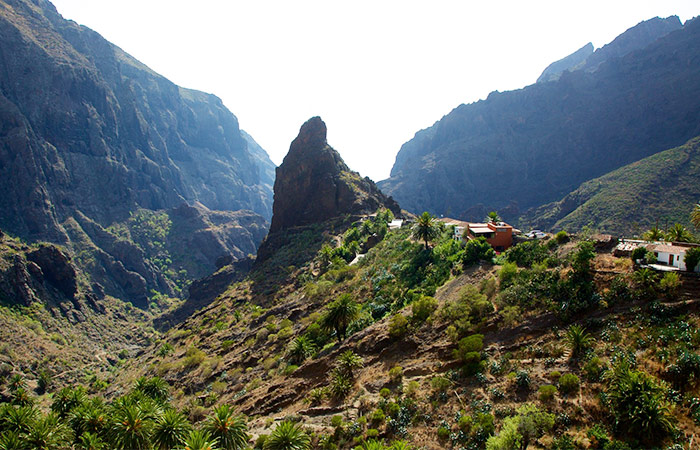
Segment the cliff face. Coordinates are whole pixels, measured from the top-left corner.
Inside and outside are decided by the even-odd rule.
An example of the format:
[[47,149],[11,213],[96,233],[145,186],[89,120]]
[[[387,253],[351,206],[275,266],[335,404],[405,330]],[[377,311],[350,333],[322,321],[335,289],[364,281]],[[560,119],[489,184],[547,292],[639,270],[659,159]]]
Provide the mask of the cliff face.
[[289,228],[317,223],[346,214],[361,214],[372,213],[381,207],[389,208],[396,214],[401,213],[397,203],[383,195],[370,179],[361,177],[349,169],[340,156],[326,141],[326,125],[318,116],[307,121],[301,128],[299,134],[292,143],[289,151],[282,164],[277,169],[274,190],[273,216],[270,231],[272,233]]
[[272,163],[260,147],[251,152],[235,116],[213,95],[181,88],[157,74],[91,30],[63,19],[47,0],[0,0],[0,192],[0,229],[30,241],[44,240],[65,244],[69,249],[94,239],[87,247],[98,249],[105,282],[122,286],[121,292],[130,297],[147,293],[151,288],[172,295],[173,284],[163,282],[162,267],[152,267],[147,260],[155,255],[128,243],[113,244],[114,239],[96,231],[127,222],[137,210],[168,211],[186,204],[200,204],[206,211],[244,211],[257,217],[243,220],[254,228],[241,233],[238,221],[220,229],[232,232],[216,238],[230,251],[206,256],[210,268],[217,257],[253,254],[272,211],[270,168]]
[[582,70],[564,73],[558,81],[536,84],[517,91],[491,94],[485,101],[459,106],[430,128],[417,133],[415,138],[404,145],[397,156],[390,178],[379,183],[384,192],[396,198],[406,210],[415,212],[424,211],[471,219],[468,212],[481,203],[486,211],[510,208],[506,218],[512,221],[521,211],[560,199],[582,183],[662,150],[680,145],[700,133],[700,21],[694,20],[642,49],[618,58],[610,58],[593,72]]

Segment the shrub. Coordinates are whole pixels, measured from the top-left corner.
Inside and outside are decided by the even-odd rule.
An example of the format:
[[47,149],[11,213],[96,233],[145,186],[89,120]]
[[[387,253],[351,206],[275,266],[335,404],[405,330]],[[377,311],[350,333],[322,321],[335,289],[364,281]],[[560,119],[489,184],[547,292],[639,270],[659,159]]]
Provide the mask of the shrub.
[[438,304],[436,300],[432,297],[428,296],[423,296],[412,304],[412,314],[411,321],[415,324],[419,324],[424,322],[430,318],[430,317],[437,308]]
[[516,263],[512,262],[505,262],[501,268],[498,273],[499,280],[501,288],[507,287],[513,284],[518,274],[518,268]]
[[228,352],[233,346],[235,342],[236,341],[230,340],[225,340],[221,342],[222,349],[224,352]]
[[390,320],[389,327],[389,334],[392,338],[396,339],[400,339],[404,337],[408,330],[408,321],[404,315],[400,313],[396,313]]
[[446,441],[450,436],[450,431],[447,427],[443,426],[439,426],[437,431],[438,439],[441,441]]
[[630,259],[635,262],[639,261],[640,260],[645,260],[648,251],[644,246],[640,246],[635,248],[632,252],[630,256]]
[[578,377],[574,374],[569,373],[561,376],[559,380],[559,388],[563,394],[568,395],[578,392],[580,385],[580,381]]
[[440,376],[436,376],[431,379],[431,387],[435,393],[445,393],[451,384],[450,380],[444,377]]
[[548,256],[548,251],[543,245],[536,241],[526,241],[509,248],[505,253],[506,260],[516,264],[521,267],[531,267],[533,264],[543,262]]
[[371,423],[376,426],[384,422],[385,418],[385,415],[382,409],[377,409],[372,412],[372,413],[370,417]]
[[477,263],[480,261],[484,261],[491,262],[496,255],[494,250],[484,237],[480,237],[476,239],[469,240],[465,246],[462,261],[464,266],[469,266]]
[[470,331],[474,326],[482,321],[487,315],[493,311],[493,306],[484,294],[480,293],[477,287],[473,285],[466,285],[459,291],[459,295],[457,299],[446,303],[443,307],[441,314],[444,320],[451,322],[456,328],[458,335],[463,335]]
[[363,367],[364,363],[363,358],[358,355],[351,350],[347,350],[338,357],[336,361],[336,367],[339,372],[345,375],[350,379],[354,378],[354,370]]
[[352,389],[353,385],[352,378],[345,373],[337,369],[332,372],[331,377],[330,383],[328,389],[330,396],[337,400],[342,400],[349,394]]
[[684,261],[686,266],[686,271],[692,271],[697,268],[700,263],[700,247],[696,247],[692,248],[688,248],[685,253]]
[[657,444],[676,431],[675,420],[665,399],[664,389],[657,383],[653,377],[642,372],[630,369],[626,362],[618,362],[610,378],[610,387],[607,395],[620,433],[634,433],[634,437],[646,444]]
[[567,232],[563,230],[562,230],[555,234],[554,238],[556,242],[556,243],[560,245],[569,241],[569,237]]
[[485,364],[482,360],[481,355],[481,351],[483,348],[483,335],[479,334],[475,334],[464,338],[459,341],[458,348],[454,350],[453,354],[455,358],[463,363],[463,369],[466,375],[472,375],[482,371]]
[[396,383],[402,382],[401,381],[403,377],[403,368],[400,366],[396,366],[389,370],[389,375],[391,382]]
[[544,385],[539,387],[539,397],[540,401],[545,402],[549,402],[554,399],[555,393],[556,395],[557,390],[556,386],[552,385]]
[[597,357],[592,357],[586,364],[583,369],[587,380],[592,382],[596,382],[600,381],[601,376],[605,369],[605,364]]
[[678,297],[679,291],[681,284],[678,274],[674,272],[666,272],[660,282],[659,286],[662,291],[671,299],[675,299]]

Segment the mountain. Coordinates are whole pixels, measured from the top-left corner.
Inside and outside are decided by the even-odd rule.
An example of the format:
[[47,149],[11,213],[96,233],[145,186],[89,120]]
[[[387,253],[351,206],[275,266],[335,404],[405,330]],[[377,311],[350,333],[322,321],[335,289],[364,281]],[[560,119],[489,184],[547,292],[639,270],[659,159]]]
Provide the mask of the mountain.
[[642,22],[626,31],[608,44],[597,50],[593,51],[593,45],[589,43],[572,54],[548,66],[537,80],[537,83],[551,81],[559,79],[564,71],[572,71],[582,69],[593,73],[603,62],[613,58],[621,57],[633,51],[642,49],[663,36],[682,27],[680,20],[676,15],[663,19],[658,17]]
[[378,183],[381,189],[411,211],[427,211],[470,219],[482,219],[472,211],[509,209],[501,215],[512,220],[522,211],[558,200],[586,181],[648,156],[662,149],[675,147],[700,133],[700,20],[690,20],[680,29],[670,33],[640,50],[633,51],[622,57],[611,57],[592,72],[581,70],[566,72],[556,81],[540,83],[515,91],[490,94],[486,100],[459,106],[431,127],[421,131],[401,148],[389,179]]
[[369,178],[363,178],[349,169],[340,156],[326,141],[327,125],[318,117],[313,117],[303,124],[298,135],[291,144],[290,149],[283,162],[277,169],[274,188],[273,215],[270,228],[270,233],[294,227],[319,223],[331,218],[346,214],[371,214],[381,207],[387,207],[396,214],[400,214],[400,207],[391,199],[386,197]]
[[621,235],[634,231],[640,233],[656,225],[662,228],[666,224],[680,223],[691,228],[689,219],[690,211],[700,198],[700,136],[681,146],[658,153],[623,167],[603,176],[586,182],[560,200],[526,212],[521,219],[520,225],[539,229],[577,231],[588,225],[603,232]]
[[[256,251],[272,212],[272,164],[267,155],[239,126],[236,117],[213,95],[176,86],[88,28],[63,19],[47,0],[4,0],[0,2],[0,191],[0,229],[29,241],[48,241],[62,244],[79,256],[78,247],[91,252],[91,257],[75,259],[88,265],[91,273],[111,294],[143,303],[151,291],[176,296],[183,269],[188,280],[211,273],[218,258],[243,256]],[[136,223],[133,215],[150,216],[144,223],[153,231],[173,232],[162,239],[181,244],[191,241],[177,234],[177,212],[190,211],[198,219],[190,221],[188,231],[207,240],[192,256],[198,261],[175,263],[159,249],[132,241],[125,230]],[[212,221],[219,223],[212,235]],[[183,246],[176,250],[185,255]]]

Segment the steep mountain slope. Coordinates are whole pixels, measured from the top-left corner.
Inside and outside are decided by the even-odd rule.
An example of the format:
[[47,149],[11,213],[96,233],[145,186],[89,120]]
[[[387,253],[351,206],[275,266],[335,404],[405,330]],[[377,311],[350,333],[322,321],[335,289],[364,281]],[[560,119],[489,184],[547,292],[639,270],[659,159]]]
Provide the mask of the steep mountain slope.
[[585,183],[559,201],[545,205],[527,212],[521,219],[521,225],[533,228],[576,231],[587,225],[608,233],[623,234],[632,231],[642,232],[656,225],[680,223],[690,228],[689,215],[693,205],[700,199],[700,136],[682,146],[655,154]]
[[593,73],[604,62],[612,58],[618,58],[636,50],[642,49],[663,36],[682,27],[680,20],[676,15],[663,19],[658,17],[642,22],[619,36],[610,43],[594,51],[591,43],[590,43],[568,56],[548,66],[537,80],[537,83],[558,80],[564,71],[572,71],[582,69]]
[[[177,295],[183,269],[188,280],[212,273],[219,257],[237,258],[255,252],[272,211],[272,164],[264,151],[239,129],[237,118],[215,96],[176,86],[89,29],[63,19],[47,0],[9,0],[0,2],[0,192],[0,229],[30,241],[42,240],[65,244],[70,252],[90,251],[89,272],[113,295],[142,304],[153,290],[168,295]],[[181,248],[170,248],[170,254],[179,253],[192,261],[163,258],[161,249],[133,241],[125,231],[134,221],[133,215],[144,210],[151,217],[173,216],[183,204],[195,205],[188,211],[198,218],[190,220],[186,232],[199,238],[198,251],[189,255],[181,245],[192,240],[178,231],[177,220],[168,219],[175,226],[163,228],[167,223],[147,222],[154,231],[172,233],[162,238]],[[211,234],[212,220],[219,223],[217,233]]]
[[390,178],[379,183],[382,190],[393,196],[409,211],[428,211],[471,219],[469,210],[482,205],[481,209],[493,210],[511,206],[506,218],[517,216],[519,211],[559,199],[583,182],[650,155],[662,149],[677,146],[700,133],[700,20],[693,20],[641,50],[634,51],[621,58],[612,58],[601,64],[593,74],[583,70],[564,73],[558,81],[536,84],[517,91],[490,94],[487,100],[458,107],[430,128],[418,132],[415,138],[404,145],[398,155]]

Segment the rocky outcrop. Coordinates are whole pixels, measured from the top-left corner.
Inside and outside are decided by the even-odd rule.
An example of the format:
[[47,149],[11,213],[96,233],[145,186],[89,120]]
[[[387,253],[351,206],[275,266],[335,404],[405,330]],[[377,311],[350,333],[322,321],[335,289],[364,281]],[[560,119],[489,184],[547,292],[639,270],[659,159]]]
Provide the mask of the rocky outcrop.
[[394,200],[384,195],[369,178],[363,178],[349,169],[340,156],[326,141],[326,124],[318,117],[313,117],[302,126],[282,164],[277,168],[274,189],[273,216],[270,229],[270,234],[289,228],[317,223],[346,214],[363,214],[372,213],[382,206],[391,209],[396,215],[400,214],[400,208]]
[[[559,80],[532,85],[516,91],[490,94],[486,100],[458,107],[428,129],[420,132],[400,149],[389,179],[378,183],[385,193],[391,195],[406,209],[413,212],[427,211],[459,218],[476,205],[483,204],[487,211],[499,210],[516,203],[520,212],[559,200],[582,183],[665,149],[680,145],[700,133],[700,20],[696,19],[639,50],[608,59],[593,72],[582,70],[564,72]],[[507,221],[517,218],[502,215]]]

